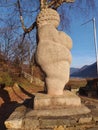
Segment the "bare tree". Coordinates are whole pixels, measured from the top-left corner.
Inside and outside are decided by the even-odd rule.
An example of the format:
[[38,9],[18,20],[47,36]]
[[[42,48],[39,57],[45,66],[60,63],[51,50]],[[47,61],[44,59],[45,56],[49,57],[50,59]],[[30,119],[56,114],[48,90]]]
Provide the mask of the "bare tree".
[[[68,4],[70,8],[71,7],[74,5],[74,9],[75,7],[77,8],[81,8],[82,10],[82,3],[84,3],[89,6],[86,6],[91,8],[91,6],[94,10],[95,6],[95,0],[76,0],[78,1],[72,0],[38,0],[34,1],[30,0],[29,1],[23,0],[19,1],[21,0],[17,0],[13,2],[12,0],[11,1],[5,0],[4,1],[0,0],[0,6],[7,7],[8,9],[8,14],[11,18],[13,14],[13,18],[15,15],[15,19],[17,16],[18,21],[20,17],[20,23],[17,24],[20,24],[21,22],[21,26],[24,32],[24,35],[32,31],[36,25],[36,17],[39,11],[42,10],[42,9],[47,7],[48,8],[52,8],[56,10],[59,8],[57,7],[62,7],[62,6],[64,2],[67,6]],[[26,18],[29,18],[28,17],[32,19],[32,20],[29,19],[28,23]],[[12,11],[10,12],[9,10],[11,7]],[[36,16],[33,16],[33,14],[36,14]],[[76,4],[76,5],[74,4],[75,2]],[[4,21],[4,19],[1,20]],[[67,7],[66,5],[65,8]],[[29,22],[30,20],[30,24]],[[73,4],[70,4],[71,3]],[[63,20],[62,21],[63,23]]]
[[29,40],[25,38],[23,42],[20,41],[22,41],[22,37],[20,38],[15,40],[15,42],[13,44],[11,49],[13,54],[12,57],[12,61],[15,61],[13,60],[18,59],[19,60],[19,64],[22,65],[23,65],[24,62],[28,62],[28,60],[30,56],[29,52],[30,54],[30,49],[29,51],[30,47],[30,43]]
[[[73,0],[40,0],[40,10],[42,10],[44,8],[52,8],[56,10],[57,10],[58,6],[59,7],[64,3],[72,3],[76,1]],[[23,29],[25,34],[28,33],[33,30],[36,25],[36,21],[32,23],[32,25],[27,28],[26,27],[24,23],[23,13],[23,9],[22,9],[20,0],[17,0],[17,5],[20,17],[20,21],[22,26],[22,30]],[[90,1],[92,0],[85,0],[85,2],[90,8],[91,6],[93,10],[95,8],[95,4],[94,0]],[[82,9],[82,7],[80,6],[83,1],[84,0],[80,0],[77,2],[77,6],[75,6]],[[62,12],[63,14],[63,9]],[[62,21],[63,23],[63,18]]]
[[[2,39],[1,47],[2,51],[6,58],[6,60],[9,60],[10,58],[10,54],[11,52],[10,51],[11,43],[13,39],[13,38],[12,34],[10,30],[6,28],[5,29],[3,28],[4,29],[0,31],[0,36]],[[3,47],[2,48],[2,46],[3,46]]]

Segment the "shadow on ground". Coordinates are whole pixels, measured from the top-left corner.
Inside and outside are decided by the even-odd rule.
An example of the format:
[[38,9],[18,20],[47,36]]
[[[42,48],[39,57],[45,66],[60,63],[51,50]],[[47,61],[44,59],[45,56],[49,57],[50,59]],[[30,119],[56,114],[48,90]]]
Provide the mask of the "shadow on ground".
[[14,102],[16,101],[11,101],[8,91],[3,88],[5,88],[5,84],[1,84],[0,87],[0,96],[2,99],[4,103],[0,106],[0,130],[6,130],[4,123],[5,121],[10,115],[19,104],[20,103]]
[[0,98],[2,98],[3,102],[3,104],[1,104],[0,109],[0,130],[6,130],[6,128],[4,124],[4,122],[8,119],[11,114],[16,108],[17,107],[21,105],[24,105],[28,108],[32,108],[33,110],[33,107],[34,95],[30,93],[20,86],[19,87],[22,93],[26,94],[24,95],[29,95],[27,96],[31,98],[25,100],[25,101],[22,102],[24,103],[19,103],[15,101],[11,101],[10,95],[9,95],[8,91],[4,89],[5,87],[5,85],[4,84],[0,84]]

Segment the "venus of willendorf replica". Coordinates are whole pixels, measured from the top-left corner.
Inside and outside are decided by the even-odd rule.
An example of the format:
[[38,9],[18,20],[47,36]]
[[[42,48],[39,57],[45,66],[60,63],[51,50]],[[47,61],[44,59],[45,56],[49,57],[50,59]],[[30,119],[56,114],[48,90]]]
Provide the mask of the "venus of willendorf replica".
[[[5,123],[6,127],[10,129],[22,129],[35,130],[39,130],[43,128],[45,129],[48,128],[56,130],[60,129],[60,130],[64,128],[65,129],[69,127],[73,128],[72,127],[78,124],[79,120],[80,119],[76,120],[76,117],[68,118],[67,120],[66,116],[69,117],[72,115],[77,115],[86,114],[90,112],[88,108],[81,104],[81,99],[76,95],[69,91],[64,91],[64,87],[67,82],[68,82],[69,78],[69,77],[71,58],[70,50],[72,46],[72,41],[70,37],[63,32],[57,30],[56,28],[58,27],[60,20],[58,13],[55,10],[51,9],[43,9],[40,13],[37,18],[38,31],[39,41],[36,54],[36,58],[38,63],[39,64],[46,75],[46,79],[45,79],[48,91],[47,94],[39,93],[34,94],[34,101],[32,101],[33,107],[33,109],[28,111],[28,108],[24,109],[23,112],[18,109],[22,110],[24,107],[24,105],[22,109],[21,108],[16,109],[16,110]],[[65,128],[61,125],[68,126]],[[86,115],[86,120],[88,120],[87,116]],[[14,115],[18,115],[18,119],[16,116]],[[92,118],[91,116],[90,120],[91,122]],[[78,127],[79,129],[80,125],[79,123]],[[67,122],[68,119],[72,119],[68,121]],[[73,120],[74,122],[76,124],[73,124]]]
[[69,78],[70,69],[71,57],[70,50],[72,46],[72,41],[70,37],[66,34],[63,32],[57,30],[57,28],[60,22],[60,18],[58,13],[55,10],[47,8],[45,9],[43,9],[39,14],[37,18],[38,32],[39,41],[37,49],[36,58],[38,63],[41,67],[44,72],[45,72],[46,75],[45,82],[46,80],[47,92],[50,95],[63,95],[65,84],[68,82]]

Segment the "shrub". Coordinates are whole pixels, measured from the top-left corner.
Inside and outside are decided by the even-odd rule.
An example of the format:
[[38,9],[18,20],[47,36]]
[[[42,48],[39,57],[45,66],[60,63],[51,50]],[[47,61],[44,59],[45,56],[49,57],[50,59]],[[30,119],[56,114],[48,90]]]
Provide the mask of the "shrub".
[[0,72],[0,84],[5,84],[5,86],[11,86],[13,83],[12,77],[10,76],[8,72]]

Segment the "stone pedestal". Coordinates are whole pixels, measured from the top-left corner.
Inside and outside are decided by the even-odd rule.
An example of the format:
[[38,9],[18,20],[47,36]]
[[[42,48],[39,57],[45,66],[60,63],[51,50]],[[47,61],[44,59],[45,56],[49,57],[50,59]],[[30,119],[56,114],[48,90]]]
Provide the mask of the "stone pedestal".
[[63,95],[55,96],[53,96],[46,94],[39,93],[35,94],[34,103],[34,109],[36,110],[40,109],[38,110],[43,109],[51,109],[56,108],[54,109],[59,108],[65,108],[69,106],[81,106],[81,101],[79,97],[73,93],[69,91],[65,91]]
[[[47,130],[55,130],[56,127],[60,127],[61,126],[66,130],[85,130],[87,130],[83,128],[89,126],[88,128],[91,127],[93,126],[93,122],[92,124],[93,119],[91,114],[89,114],[90,110],[86,107],[84,105],[76,106],[69,106],[71,105],[64,107],[63,109],[61,105],[61,108],[53,109],[47,109],[36,110],[31,110],[23,106],[21,106],[15,110],[5,122],[5,125],[8,130]],[[44,108],[46,106],[47,106],[44,99],[45,106],[43,103]],[[36,108],[37,109],[38,105],[38,102]],[[39,107],[42,108],[42,106]],[[39,100],[38,101],[39,103]],[[49,103],[48,104],[49,106]],[[87,126],[86,125],[87,123]],[[90,125],[91,123],[91,126]]]
[[[58,96],[51,96],[46,94],[38,93],[33,95],[35,95],[34,102],[34,109],[29,109],[23,105],[17,108],[16,109],[5,122],[5,125],[8,130],[46,130],[55,130],[55,128],[58,128],[62,126],[63,129],[64,127],[64,130],[69,130],[67,129],[73,130],[74,126],[76,128],[75,130],[79,129],[79,130],[85,130],[83,124],[91,124],[92,127],[93,125],[93,119],[91,113],[89,113],[92,111],[82,104],[81,103],[81,99],[76,95],[69,91],[65,91],[64,95]],[[81,129],[80,129],[80,125],[81,125]],[[82,127],[83,125],[83,129]],[[71,128],[73,129],[70,129]]]

